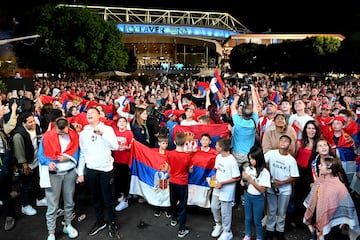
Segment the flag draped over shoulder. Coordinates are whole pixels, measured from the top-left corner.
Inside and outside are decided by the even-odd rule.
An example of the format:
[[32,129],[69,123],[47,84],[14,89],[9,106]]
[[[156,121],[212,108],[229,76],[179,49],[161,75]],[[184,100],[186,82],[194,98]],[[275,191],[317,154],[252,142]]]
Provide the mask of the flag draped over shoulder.
[[130,193],[142,196],[147,200],[149,204],[156,206],[161,206],[163,207],[170,206],[170,201],[168,179],[168,173],[161,170],[166,160],[166,155],[161,154],[157,151],[154,150],[135,140],[134,141],[131,148],[131,159],[132,159],[130,167],[131,173]]
[[186,126],[176,125],[173,130],[172,140],[173,139],[174,141],[176,133],[181,132],[185,132],[186,136],[187,136],[187,140],[198,140],[198,145],[200,145],[200,139],[202,134],[206,133],[210,135],[211,137],[211,147],[215,147],[216,140],[222,137],[229,137],[230,135],[227,122],[222,124],[202,124],[190,126]]
[[[134,141],[131,150],[131,166],[130,164],[131,174],[130,193],[142,196],[147,200],[149,204],[163,207],[170,206],[170,197],[168,180],[169,176],[167,172],[162,171],[163,165],[167,159],[166,156],[161,154],[157,151],[146,146],[135,140]],[[189,191],[188,198],[188,205],[195,205],[200,207],[209,208],[210,206],[210,197],[211,189],[206,180],[207,177],[212,175],[215,161],[216,153],[214,149],[208,152],[201,152],[201,151],[194,153],[192,161],[193,167],[193,172],[189,174],[189,183],[188,187]]]

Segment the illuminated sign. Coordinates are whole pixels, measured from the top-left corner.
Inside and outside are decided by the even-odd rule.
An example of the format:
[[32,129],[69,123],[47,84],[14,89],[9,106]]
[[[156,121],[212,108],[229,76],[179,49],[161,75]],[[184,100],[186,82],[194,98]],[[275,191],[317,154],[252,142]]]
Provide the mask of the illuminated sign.
[[164,35],[195,36],[206,37],[223,38],[225,39],[232,35],[237,34],[241,34],[236,32],[226,30],[207,28],[198,27],[180,26],[156,25],[140,24],[117,24],[118,29],[125,34],[157,34]]

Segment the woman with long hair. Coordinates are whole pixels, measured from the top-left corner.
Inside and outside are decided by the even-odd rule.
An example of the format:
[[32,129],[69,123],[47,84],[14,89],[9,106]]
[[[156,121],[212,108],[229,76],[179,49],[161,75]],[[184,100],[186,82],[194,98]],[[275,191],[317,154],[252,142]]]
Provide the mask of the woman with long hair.
[[147,112],[145,107],[137,107],[134,114],[134,117],[131,123],[131,129],[134,135],[134,139],[149,147],[150,147],[150,141],[148,127],[147,129],[146,123],[148,116]]
[[303,202],[306,197],[311,189],[312,177],[311,164],[311,157],[313,146],[315,141],[320,138],[321,134],[319,126],[315,120],[310,120],[305,123],[301,141],[297,153],[296,158],[298,166],[300,177],[295,181],[294,192],[294,210],[292,219],[293,219],[296,226],[301,227],[302,225],[302,217],[305,211],[305,207],[303,206]]

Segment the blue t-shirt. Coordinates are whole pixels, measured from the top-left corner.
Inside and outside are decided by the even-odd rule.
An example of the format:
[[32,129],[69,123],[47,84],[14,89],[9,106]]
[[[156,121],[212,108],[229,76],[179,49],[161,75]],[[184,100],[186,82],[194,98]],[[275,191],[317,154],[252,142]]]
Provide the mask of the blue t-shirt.
[[234,125],[232,129],[232,150],[236,152],[237,153],[243,154],[247,154],[248,153],[255,142],[256,130],[256,124],[258,121],[258,113],[254,112],[253,111],[252,119],[245,119],[239,115],[237,114],[232,116]]

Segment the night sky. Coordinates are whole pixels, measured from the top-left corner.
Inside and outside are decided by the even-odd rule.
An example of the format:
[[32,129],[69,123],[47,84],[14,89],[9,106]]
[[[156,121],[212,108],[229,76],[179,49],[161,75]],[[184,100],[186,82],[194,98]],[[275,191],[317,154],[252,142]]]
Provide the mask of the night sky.
[[[75,0],[76,4],[84,4],[85,2],[95,5],[129,7],[170,9],[208,11],[226,12],[232,15],[253,32],[258,33],[265,32],[271,29],[271,32],[280,33],[302,33],[306,32],[311,33],[340,33],[345,34],[360,30],[360,1],[336,1],[314,0],[292,1],[274,1],[252,0],[243,1],[235,0],[221,1],[205,0],[185,0],[181,1],[157,0]],[[21,15],[24,10],[46,2],[58,3],[61,1],[41,0],[29,0],[22,4],[23,0],[13,0],[9,1],[1,1],[0,6],[0,24],[7,15],[11,15],[21,19]],[[73,4],[74,0],[66,0],[62,3]]]

